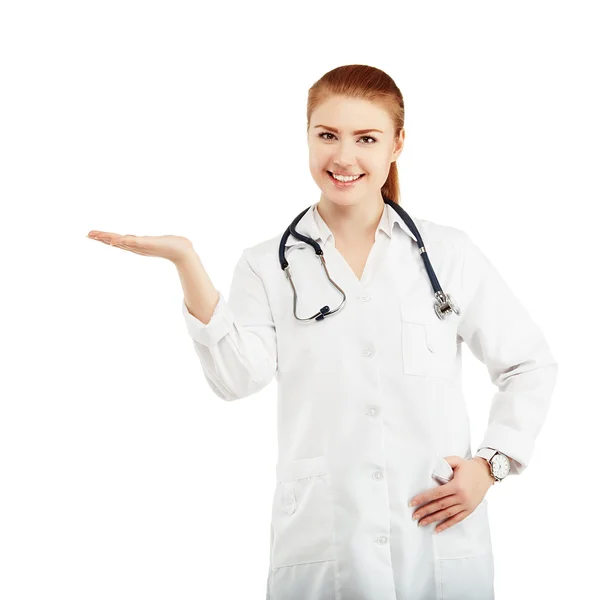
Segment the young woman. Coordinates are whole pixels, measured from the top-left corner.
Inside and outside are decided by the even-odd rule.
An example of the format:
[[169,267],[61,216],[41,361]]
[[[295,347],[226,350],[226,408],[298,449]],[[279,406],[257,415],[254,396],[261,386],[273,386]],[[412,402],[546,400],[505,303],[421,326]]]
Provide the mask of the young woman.
[[[268,600],[432,600],[493,600],[494,567],[485,494],[494,483],[527,467],[553,391],[558,366],[541,331],[486,257],[463,230],[408,216],[400,207],[396,161],[404,146],[404,107],[402,94],[388,74],[367,65],[348,65],[327,72],[308,92],[307,133],[311,175],[321,190],[320,199],[297,217],[294,229],[244,250],[236,266],[228,300],[213,286],[189,240],[177,236],[134,236],[92,231],[89,237],[140,254],[165,257],[177,266],[183,288],[182,312],[209,387],[224,401],[256,394],[276,376],[278,384],[278,458],[272,510]],[[461,372],[462,341],[484,365],[498,389],[493,398],[488,427],[474,457],[471,451],[469,420],[462,391]]]

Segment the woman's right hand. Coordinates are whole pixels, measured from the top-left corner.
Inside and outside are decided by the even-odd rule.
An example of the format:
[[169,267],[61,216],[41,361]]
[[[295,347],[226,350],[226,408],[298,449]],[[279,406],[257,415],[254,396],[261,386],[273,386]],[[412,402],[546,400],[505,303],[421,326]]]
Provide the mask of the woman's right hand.
[[114,233],[95,230],[91,230],[86,236],[109,245],[118,247],[141,255],[161,257],[176,263],[183,258],[193,252],[193,246],[189,239],[182,236],[171,235],[155,236],[138,236],[130,234],[123,235]]

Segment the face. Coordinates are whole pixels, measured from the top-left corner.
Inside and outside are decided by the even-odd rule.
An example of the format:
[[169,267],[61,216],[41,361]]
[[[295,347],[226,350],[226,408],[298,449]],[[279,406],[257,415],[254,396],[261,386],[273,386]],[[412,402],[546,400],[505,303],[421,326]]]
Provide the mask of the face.
[[[308,132],[309,164],[312,177],[322,191],[322,198],[341,205],[349,205],[367,201],[381,201],[381,189],[387,178],[391,164],[397,159],[402,150],[404,142],[404,128],[398,137],[394,136],[393,123],[388,113],[382,106],[366,100],[334,96],[323,103],[312,113]],[[357,181],[348,183],[337,183],[330,173],[346,175],[362,175]]]

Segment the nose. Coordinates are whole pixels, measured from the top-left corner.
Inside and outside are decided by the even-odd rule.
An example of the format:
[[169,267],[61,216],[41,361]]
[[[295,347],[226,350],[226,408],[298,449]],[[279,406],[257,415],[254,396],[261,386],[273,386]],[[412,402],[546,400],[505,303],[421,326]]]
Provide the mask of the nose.
[[352,142],[346,144],[342,142],[343,143],[338,144],[332,158],[334,165],[342,169],[349,169],[355,164],[355,160]]

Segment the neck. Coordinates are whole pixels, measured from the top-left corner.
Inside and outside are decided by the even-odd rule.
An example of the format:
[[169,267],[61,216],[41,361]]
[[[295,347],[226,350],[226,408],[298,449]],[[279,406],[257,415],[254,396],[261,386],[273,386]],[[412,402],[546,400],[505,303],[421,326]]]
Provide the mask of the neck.
[[352,205],[341,205],[331,201],[322,195],[316,207],[320,215],[331,231],[337,243],[349,245],[365,241],[374,242],[375,234],[385,208],[385,204],[381,195],[372,200],[367,199]]

